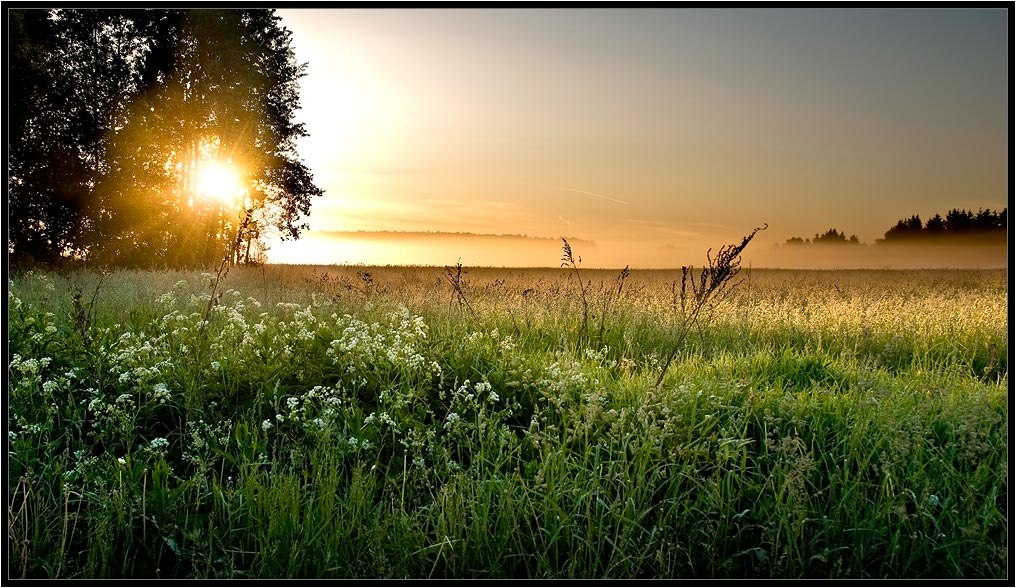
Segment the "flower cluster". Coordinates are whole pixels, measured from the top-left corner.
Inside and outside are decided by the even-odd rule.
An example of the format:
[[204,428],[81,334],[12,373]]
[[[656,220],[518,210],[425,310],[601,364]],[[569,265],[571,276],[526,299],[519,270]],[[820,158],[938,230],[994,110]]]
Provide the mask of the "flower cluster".
[[383,380],[388,376],[416,378],[440,374],[440,367],[434,362],[428,362],[424,355],[423,346],[427,338],[427,326],[422,317],[413,315],[404,306],[389,315],[386,323],[362,321],[349,315],[335,316],[335,324],[340,331],[339,336],[330,342],[326,353],[335,365],[342,367],[346,374],[358,374]]

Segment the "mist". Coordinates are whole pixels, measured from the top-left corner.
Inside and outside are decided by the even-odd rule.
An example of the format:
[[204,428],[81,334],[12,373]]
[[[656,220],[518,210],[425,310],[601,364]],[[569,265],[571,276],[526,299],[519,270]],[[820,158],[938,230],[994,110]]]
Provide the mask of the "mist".
[[[556,267],[560,266],[562,241],[559,237],[435,232],[365,231],[310,231],[298,242],[277,243],[268,253],[272,263],[333,265],[340,264],[425,266],[450,265],[460,261],[467,266],[512,267]],[[1005,243],[951,242],[947,244],[816,245],[789,246],[755,241],[748,245],[741,258],[744,267],[799,269],[907,269],[940,268],[997,269],[1007,267],[1007,249]],[[681,244],[661,243],[650,240],[592,240],[567,237],[583,268],[620,268],[627,265],[633,268],[658,269],[692,265],[699,267],[705,264],[708,246],[698,241]],[[719,241],[711,245],[713,253],[726,242]]]

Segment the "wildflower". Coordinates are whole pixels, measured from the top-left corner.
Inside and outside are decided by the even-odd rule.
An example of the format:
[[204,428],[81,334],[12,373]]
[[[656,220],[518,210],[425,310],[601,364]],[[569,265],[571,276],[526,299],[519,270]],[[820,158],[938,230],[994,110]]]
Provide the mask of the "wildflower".
[[160,403],[161,404],[165,404],[166,401],[170,399],[170,393],[165,383],[156,383],[152,395],[152,399]]
[[268,419],[264,419],[262,423],[262,429],[267,432],[268,431],[273,427],[272,421]]

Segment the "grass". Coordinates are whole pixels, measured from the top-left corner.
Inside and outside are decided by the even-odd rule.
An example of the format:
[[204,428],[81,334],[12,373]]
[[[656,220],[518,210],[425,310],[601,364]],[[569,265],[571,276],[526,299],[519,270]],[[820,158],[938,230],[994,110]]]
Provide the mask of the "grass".
[[747,283],[717,302],[708,324],[691,328],[666,369],[681,311],[674,303],[674,272],[581,270],[583,296],[567,277],[570,270],[298,267],[236,268],[223,277],[196,272],[18,273],[8,282],[8,539],[11,576],[35,578],[499,578],[1005,578],[1008,567],[1008,356],[1005,271],[754,271]]

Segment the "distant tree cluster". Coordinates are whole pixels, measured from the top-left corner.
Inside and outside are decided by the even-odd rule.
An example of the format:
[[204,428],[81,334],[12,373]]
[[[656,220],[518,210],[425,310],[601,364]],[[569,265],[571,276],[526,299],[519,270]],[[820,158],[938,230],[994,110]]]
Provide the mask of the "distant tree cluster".
[[[296,152],[296,140],[308,133],[293,118],[299,103],[297,82],[305,68],[296,62],[289,32],[272,10],[154,9],[18,9],[8,11],[7,54],[10,78],[6,93],[9,111],[7,180],[9,213],[7,252],[12,262],[57,262],[68,259],[85,259],[126,266],[195,266],[222,259],[227,251],[235,263],[255,259],[267,230],[295,239],[305,226],[300,219],[309,212],[312,197],[322,194]],[[202,182],[202,163],[225,162],[242,174],[242,196],[230,201],[219,195],[195,197]]]
[[917,214],[901,220],[884,234],[884,239],[877,240],[876,243],[897,243],[917,240],[962,238],[985,239],[1005,239],[1007,227],[1007,209],[1003,208],[1000,212],[989,209],[981,209],[976,212],[962,209],[951,209],[944,217],[937,213],[924,224]]
[[809,245],[813,244],[820,245],[828,245],[826,244],[837,245],[843,244],[850,245],[858,245],[860,242],[856,235],[852,235],[848,238],[844,233],[838,231],[834,228],[831,228],[824,233],[820,234],[816,233],[812,239],[797,237],[792,237],[785,242],[785,245]]
[[[924,243],[965,241],[976,242],[993,242],[1005,239],[1007,228],[1007,209],[1003,208],[1000,212],[989,209],[980,209],[976,212],[963,209],[951,209],[944,217],[937,213],[924,224],[918,214],[900,220],[884,234],[884,238],[875,240],[876,245],[881,244],[911,243],[915,241]],[[792,237],[783,244],[793,246],[818,245],[861,244],[856,235],[852,235],[848,238],[844,232],[832,228],[821,234],[816,233],[813,238]]]

